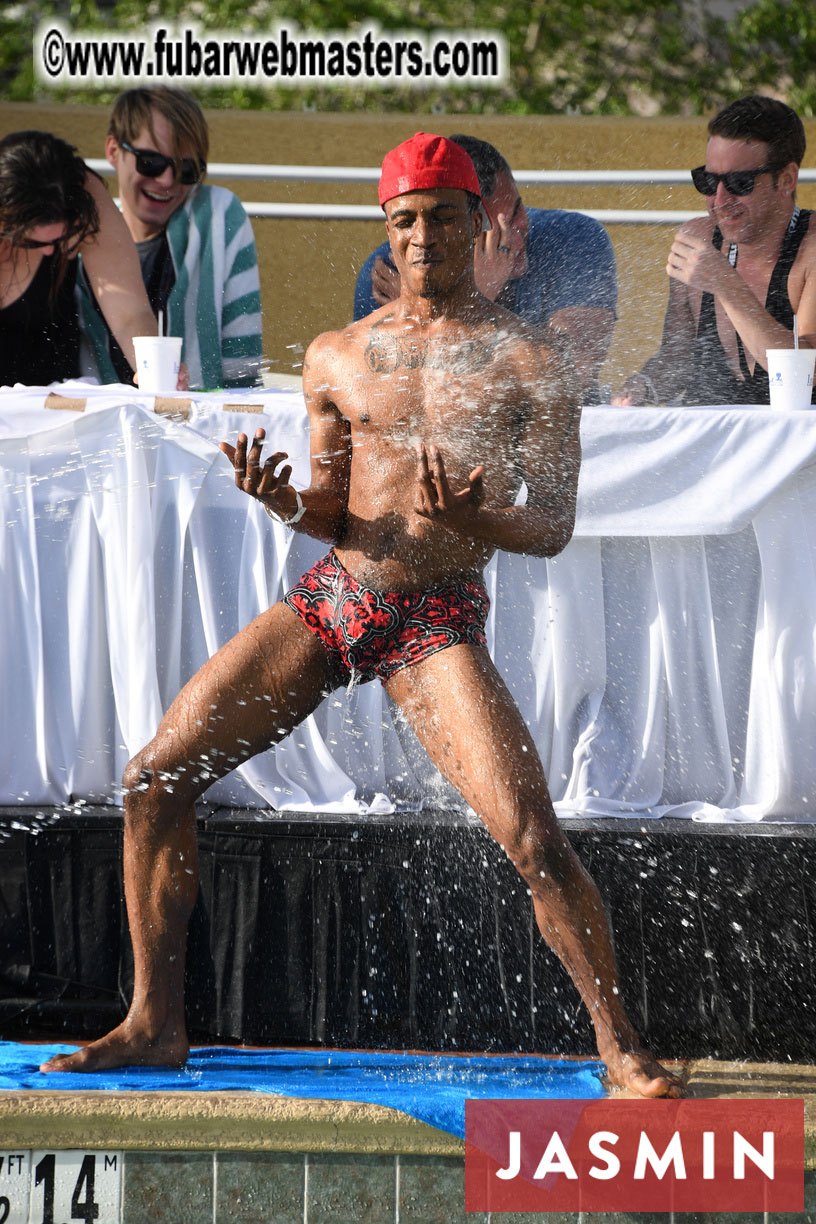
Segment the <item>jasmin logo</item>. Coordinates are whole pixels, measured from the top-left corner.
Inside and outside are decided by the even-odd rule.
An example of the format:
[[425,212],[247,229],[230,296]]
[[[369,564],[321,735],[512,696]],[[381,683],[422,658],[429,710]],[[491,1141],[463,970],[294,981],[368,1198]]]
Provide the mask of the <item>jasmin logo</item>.
[[611,1099],[602,1101],[468,1101],[466,1108],[466,1205],[468,1211],[802,1211],[804,1199],[804,1103],[800,1100],[647,1101]]

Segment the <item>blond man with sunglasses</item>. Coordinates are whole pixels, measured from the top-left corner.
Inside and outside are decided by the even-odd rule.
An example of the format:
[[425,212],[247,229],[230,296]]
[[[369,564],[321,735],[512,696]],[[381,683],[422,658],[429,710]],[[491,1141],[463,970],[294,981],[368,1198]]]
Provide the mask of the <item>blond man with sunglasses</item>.
[[[169,334],[183,336],[183,357],[193,389],[253,385],[258,381],[262,351],[262,325],[257,254],[251,224],[237,196],[225,189],[204,184],[209,142],[206,120],[195,99],[183,90],[159,87],[133,89],[119,96],[112,111],[105,155],[116,170],[122,212],[138,251],[144,282],[155,314],[163,313]],[[83,322],[92,339],[94,360],[102,381],[129,381],[127,364],[95,308],[91,293],[85,292]]]
[[612,401],[619,405],[681,402],[703,404],[767,404],[769,400],[766,349],[793,347],[793,319],[796,314],[801,346],[816,347],[816,229],[810,212],[796,206],[797,177],[806,147],[802,122],[790,106],[769,97],[748,96],[727,105],[710,122],[705,164],[692,171],[692,182],[705,199],[709,216],[686,223],[676,234],[667,262],[670,290],[661,346],[640,372],[630,377]]

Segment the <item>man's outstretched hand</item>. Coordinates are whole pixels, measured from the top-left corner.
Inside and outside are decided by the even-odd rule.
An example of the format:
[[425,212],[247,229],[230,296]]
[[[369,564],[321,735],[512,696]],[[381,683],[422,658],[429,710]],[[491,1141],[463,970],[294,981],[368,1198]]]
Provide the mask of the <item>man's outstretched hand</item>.
[[421,517],[435,520],[455,531],[467,532],[468,523],[482,502],[484,496],[483,481],[485,466],[479,465],[471,471],[466,488],[455,491],[450,487],[442,455],[434,444],[427,447],[421,441],[417,446],[417,474],[415,511]]
[[258,500],[277,513],[288,514],[294,509],[292,497],[285,492],[293,487],[289,483],[292,471],[291,465],[287,464],[276,474],[276,467],[289,456],[284,452],[275,452],[261,464],[262,445],[265,438],[265,429],[257,428],[249,450],[247,434],[239,434],[234,448],[229,442],[220,442],[219,447],[233,465],[236,487]]

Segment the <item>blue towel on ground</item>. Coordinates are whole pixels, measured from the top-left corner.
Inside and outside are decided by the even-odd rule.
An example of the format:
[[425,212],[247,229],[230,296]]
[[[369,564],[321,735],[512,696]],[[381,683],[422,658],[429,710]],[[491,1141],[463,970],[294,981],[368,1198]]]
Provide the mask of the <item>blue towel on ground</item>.
[[272,1093],[290,1097],[359,1101],[392,1107],[444,1131],[465,1138],[465,1101],[469,1098],[597,1099],[606,1095],[601,1080],[603,1065],[596,1061],[566,1061],[538,1056],[410,1054],[370,1051],[254,1049],[219,1047],[193,1049],[184,1069],[131,1067],[96,1073],[39,1073],[39,1065],[57,1053],[71,1053],[77,1046],[24,1044],[0,1041],[0,1090],[31,1089],[51,1091],[247,1091]]

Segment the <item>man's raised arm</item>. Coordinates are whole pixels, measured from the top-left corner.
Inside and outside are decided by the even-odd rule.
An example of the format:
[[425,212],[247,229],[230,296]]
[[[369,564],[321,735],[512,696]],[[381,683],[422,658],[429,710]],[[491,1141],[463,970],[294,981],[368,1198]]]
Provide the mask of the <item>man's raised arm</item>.
[[[667,267],[668,276],[699,292],[713,294],[725,312],[747,351],[763,369],[767,369],[766,349],[771,348],[793,348],[792,331],[772,316],[729,260],[727,253],[714,247],[702,227],[690,225],[678,231],[670,252]],[[816,346],[816,243],[810,242],[806,248],[803,289],[795,309],[799,323],[800,343],[808,347]]]
[[245,434],[238,435],[236,447],[222,441],[220,447],[234,465],[236,486],[261,501],[270,516],[293,529],[330,543],[342,538],[347,514],[351,456],[350,427],[333,403],[329,373],[334,363],[333,335],[328,333],[317,338],[308,349],[304,361],[303,388],[309,421],[311,479],[308,489],[299,491],[290,483],[291,465],[279,466],[288,456],[283,452],[274,453],[261,463],[261,453],[266,431],[257,429],[251,447]]

